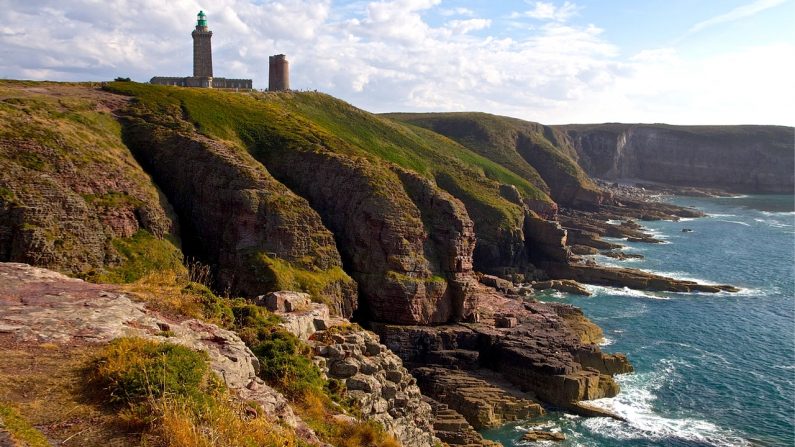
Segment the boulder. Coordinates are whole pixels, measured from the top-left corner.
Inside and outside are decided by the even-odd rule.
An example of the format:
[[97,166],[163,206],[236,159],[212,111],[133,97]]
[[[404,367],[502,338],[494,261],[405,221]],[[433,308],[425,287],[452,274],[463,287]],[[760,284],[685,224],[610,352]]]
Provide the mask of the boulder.
[[539,442],[544,441],[559,442],[564,441],[566,438],[564,434],[559,432],[551,432],[536,430],[531,430],[522,435],[521,440],[529,442]]
[[292,291],[275,291],[263,296],[257,297],[258,302],[272,312],[294,312],[306,310],[311,303],[310,294]]

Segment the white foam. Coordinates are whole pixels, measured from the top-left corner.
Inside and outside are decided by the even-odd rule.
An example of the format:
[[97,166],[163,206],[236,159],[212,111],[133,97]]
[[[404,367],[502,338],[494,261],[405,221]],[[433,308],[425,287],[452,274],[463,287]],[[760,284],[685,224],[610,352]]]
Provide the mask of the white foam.
[[689,273],[677,271],[675,272],[671,272],[651,270],[646,270],[647,272],[662,276],[668,277],[676,280],[698,282],[696,283],[707,285],[720,285],[719,283],[689,276],[688,277]]
[[793,223],[785,223],[778,220],[772,219],[763,219],[755,218],[754,220],[759,223],[763,223],[771,227],[778,228],[789,228],[793,227]]
[[603,399],[587,402],[590,404],[607,410],[625,418],[627,422],[622,422],[609,418],[591,418],[583,420],[583,425],[593,432],[609,438],[621,440],[644,439],[656,441],[681,440],[719,446],[743,446],[751,444],[728,429],[724,429],[710,422],[695,418],[685,418],[667,417],[654,412],[655,393],[673,378],[678,363],[670,360],[663,360],[653,372],[618,376],[617,380],[623,391],[615,398]]
[[612,339],[608,337],[604,336],[602,342],[598,345],[602,347],[609,346],[615,343],[615,340]]
[[724,222],[742,225],[745,226],[749,226],[750,228],[750,224],[743,222],[738,221],[726,220],[719,219],[718,221],[720,222]]
[[706,217],[712,218],[729,217],[738,217],[734,214],[730,214],[712,213],[707,215]]
[[627,287],[620,288],[614,287],[600,286],[587,284],[583,286],[595,296],[609,294],[609,295],[626,296],[640,298],[645,298],[661,300],[668,300],[671,298],[661,294],[647,291],[631,289]]

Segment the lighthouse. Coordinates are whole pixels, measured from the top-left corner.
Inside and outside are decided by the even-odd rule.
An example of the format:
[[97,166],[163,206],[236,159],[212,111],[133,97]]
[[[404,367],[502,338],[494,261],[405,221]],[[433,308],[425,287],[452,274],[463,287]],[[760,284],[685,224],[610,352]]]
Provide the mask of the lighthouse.
[[212,67],[212,52],[211,45],[212,31],[209,30],[207,23],[206,14],[201,10],[197,16],[197,22],[195,28],[191,33],[193,40],[193,78],[199,78],[202,87],[212,87],[213,68]]

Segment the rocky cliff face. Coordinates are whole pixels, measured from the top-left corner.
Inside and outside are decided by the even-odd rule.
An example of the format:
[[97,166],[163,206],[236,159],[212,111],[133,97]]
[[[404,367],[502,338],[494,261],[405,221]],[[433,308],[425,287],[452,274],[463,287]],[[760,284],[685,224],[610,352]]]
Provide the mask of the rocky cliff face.
[[446,136],[531,181],[550,195],[561,206],[592,208],[602,202],[606,196],[590,180],[577,163],[577,154],[563,133],[551,127],[518,119],[481,113],[430,113],[426,114],[388,114],[390,118],[427,128]]
[[792,193],[795,187],[793,144],[795,133],[792,127],[772,126],[688,126],[606,124],[602,125],[577,125],[559,126],[558,129],[566,132],[578,154],[580,163],[590,175],[607,180],[636,179],[681,186],[693,186],[724,189],[735,192],[758,193]]
[[304,199],[297,196],[276,180],[242,148],[200,135],[191,124],[181,119],[178,108],[156,113],[142,106],[127,108],[124,121],[126,142],[144,163],[168,197],[174,202],[182,223],[187,252],[217,267],[216,277],[221,290],[228,289],[237,295],[254,296],[274,289],[303,288],[319,299],[325,296],[338,314],[350,316],[357,306],[356,285],[342,270],[340,257],[332,235],[323,225],[320,218]]
[[31,87],[15,84],[0,85],[0,238],[0,261],[29,262],[77,275],[91,276],[107,275],[109,271],[123,266],[132,272],[135,253],[147,248],[152,262],[156,256],[165,263],[179,263],[178,230],[171,206],[122,142],[119,126],[109,113],[126,105],[125,98],[85,88],[46,84]]
[[[363,315],[368,319],[410,324],[438,323],[463,318],[472,306],[456,275],[471,273],[471,259],[474,246],[471,222],[462,206],[431,183],[403,171],[396,173],[384,166],[366,159],[353,159],[322,150],[285,150],[276,146],[254,152],[278,178],[308,200],[338,238],[348,271],[358,282],[363,300]],[[403,182],[407,183],[420,205],[430,205],[434,200],[438,210],[427,209],[425,217],[407,192]],[[444,222],[445,232],[429,236],[425,225],[439,225]]]

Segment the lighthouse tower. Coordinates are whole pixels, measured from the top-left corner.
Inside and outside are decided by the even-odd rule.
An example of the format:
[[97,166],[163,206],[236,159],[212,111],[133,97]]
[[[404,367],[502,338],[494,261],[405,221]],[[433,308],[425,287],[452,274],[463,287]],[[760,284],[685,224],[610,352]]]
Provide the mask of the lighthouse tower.
[[212,31],[208,30],[206,15],[202,10],[198,13],[196,26],[192,33],[193,41],[193,77],[197,79],[201,87],[212,87],[213,70],[212,65],[212,54],[211,45]]

